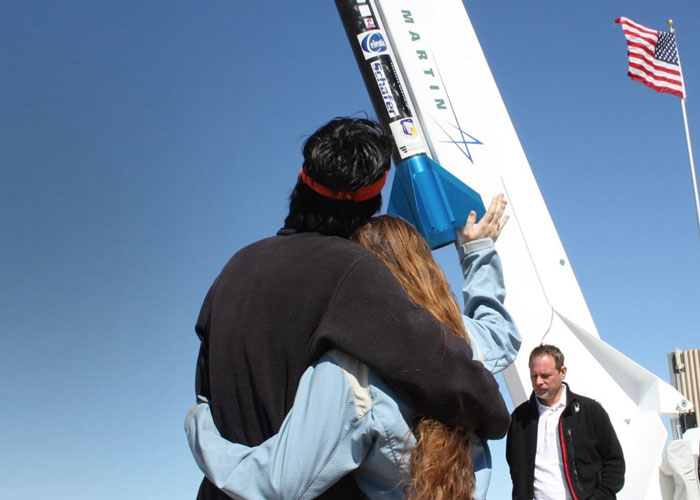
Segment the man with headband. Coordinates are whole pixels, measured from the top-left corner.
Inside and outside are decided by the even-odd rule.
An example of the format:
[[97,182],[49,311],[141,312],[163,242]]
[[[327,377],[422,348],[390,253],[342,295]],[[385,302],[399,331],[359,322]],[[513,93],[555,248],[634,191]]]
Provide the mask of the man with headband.
[[[380,260],[361,246],[345,239],[381,208],[381,193],[390,165],[392,142],[379,125],[367,119],[336,118],[312,134],[303,146],[304,163],[290,200],[290,209],[283,228],[273,237],[263,239],[238,251],[224,267],[205,298],[195,329],[202,343],[197,364],[196,393],[208,399],[216,425],[225,439],[253,446],[276,434],[292,404],[299,381],[306,368],[322,353],[334,347],[364,362],[391,386],[405,392],[412,400],[418,413],[472,430],[485,439],[501,438],[508,429],[509,415],[492,374],[477,361],[472,361],[472,351],[466,342],[450,334],[446,326],[436,322],[428,312],[412,303],[402,286]],[[322,497],[338,499],[362,497],[351,476],[347,476],[330,488]],[[198,499],[228,498],[205,478],[199,490]]]

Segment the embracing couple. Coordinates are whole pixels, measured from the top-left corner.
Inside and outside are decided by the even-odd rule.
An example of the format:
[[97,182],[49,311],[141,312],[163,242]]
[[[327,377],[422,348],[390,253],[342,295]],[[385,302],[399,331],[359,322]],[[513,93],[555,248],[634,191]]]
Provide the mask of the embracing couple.
[[460,308],[426,242],[408,222],[393,216],[372,217],[381,207],[381,193],[390,165],[392,142],[378,124],[366,119],[335,118],[311,135],[303,146],[304,162],[291,196],[289,213],[280,232],[237,251],[219,274],[205,298],[195,329],[201,341],[196,378],[197,403],[188,414],[185,427],[195,460],[205,474],[197,498],[374,498],[419,499],[485,498],[491,463],[486,440],[504,437],[511,419],[492,373],[512,363],[520,345],[519,333],[503,304],[505,294],[501,265],[493,244],[506,220],[503,195],[496,196],[479,222],[473,212],[468,215],[457,246],[464,277],[464,312]]

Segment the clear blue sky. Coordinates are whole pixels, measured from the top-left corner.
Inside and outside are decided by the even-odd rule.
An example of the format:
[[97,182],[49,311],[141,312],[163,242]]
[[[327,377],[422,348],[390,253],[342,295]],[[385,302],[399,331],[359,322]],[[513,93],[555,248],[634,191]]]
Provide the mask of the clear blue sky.
[[[281,224],[299,165],[303,138],[334,115],[374,114],[332,2],[138,1],[7,1],[0,7],[0,128],[1,208],[0,285],[2,412],[3,435],[0,439],[0,497],[30,499],[193,499],[201,476],[189,454],[181,425],[194,397],[194,369],[198,346],[193,327],[203,296],[223,264],[240,246],[274,233]],[[679,99],[644,87],[626,77],[626,42],[614,19],[621,14],[658,30],[674,17],[685,72],[691,133],[700,149],[700,5],[696,0],[591,2],[517,2],[469,0],[467,9],[603,339],[664,379],[668,379],[666,353],[676,348],[700,348],[697,335],[700,270],[700,245]],[[509,482],[498,442],[493,448],[497,466],[490,499],[506,498]],[[438,253],[449,273],[458,272],[453,250]]]

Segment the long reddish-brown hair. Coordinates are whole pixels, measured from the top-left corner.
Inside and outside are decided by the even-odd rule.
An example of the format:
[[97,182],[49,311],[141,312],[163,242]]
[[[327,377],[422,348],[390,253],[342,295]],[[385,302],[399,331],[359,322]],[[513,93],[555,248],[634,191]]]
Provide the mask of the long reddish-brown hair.
[[[382,260],[404,287],[412,301],[426,309],[437,320],[447,325],[452,334],[470,342],[462,320],[461,311],[442,270],[432,256],[432,252],[426,242],[413,226],[401,218],[383,215],[371,219],[354,233],[350,239],[364,246]],[[412,428],[417,440],[410,459],[410,479],[405,489],[407,498],[413,500],[438,500],[471,499],[475,484],[475,480],[467,430],[449,428],[435,419],[422,419]]]

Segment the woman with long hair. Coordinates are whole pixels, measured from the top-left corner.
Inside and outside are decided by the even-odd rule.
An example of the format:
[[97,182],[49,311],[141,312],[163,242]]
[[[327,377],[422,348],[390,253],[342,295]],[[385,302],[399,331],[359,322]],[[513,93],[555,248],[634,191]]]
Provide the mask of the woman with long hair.
[[[381,216],[372,219],[353,234],[352,239],[367,248],[384,262],[405,288],[412,301],[428,310],[435,318],[447,325],[451,333],[470,342],[462,318],[461,312],[441,268],[433,258],[430,248],[420,234],[408,223],[402,219],[388,216]],[[405,488],[407,499],[445,499],[472,498],[475,482],[468,429],[451,429],[435,419],[421,419],[411,429],[416,438],[416,444],[410,455],[410,478]]]
[[[299,384],[293,407],[277,434],[255,448],[229,442],[220,436],[205,402],[195,405],[188,414],[185,427],[193,454],[200,468],[215,485],[234,498],[314,498],[351,471],[359,487],[369,498],[386,498],[432,500],[484,498],[490,472],[490,458],[484,442],[465,429],[415,415],[408,399],[391,388],[355,359],[331,349],[306,371]],[[350,237],[368,249],[384,263],[401,283],[412,301],[429,312],[447,327],[445,333],[460,337],[471,343],[476,355],[493,371],[504,368],[515,358],[520,342],[517,330],[503,305],[504,291],[500,262],[493,246],[508,216],[502,217],[506,202],[500,194],[477,225],[475,213],[470,214],[460,239],[463,243],[458,248],[465,277],[465,312],[463,316],[442,270],[435,261],[426,242],[409,223],[397,217],[385,216],[374,217]],[[482,475],[475,477],[475,462]],[[388,346],[367,346],[371,348],[392,348]]]

